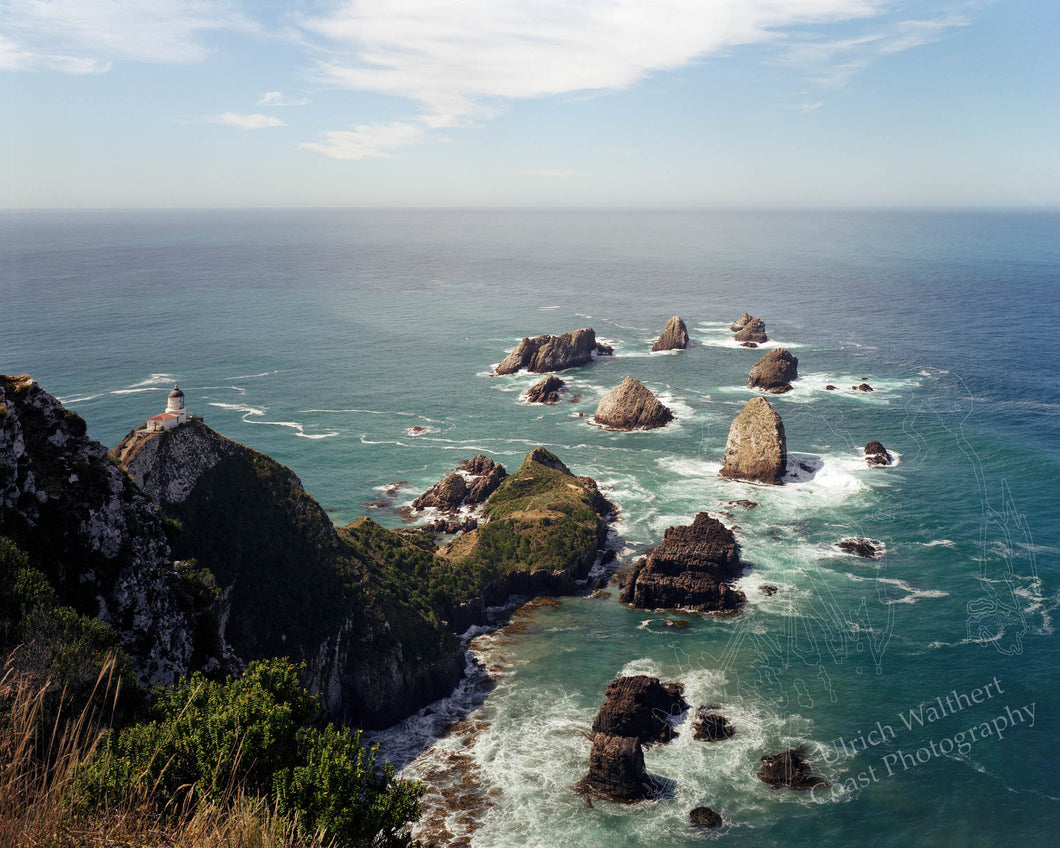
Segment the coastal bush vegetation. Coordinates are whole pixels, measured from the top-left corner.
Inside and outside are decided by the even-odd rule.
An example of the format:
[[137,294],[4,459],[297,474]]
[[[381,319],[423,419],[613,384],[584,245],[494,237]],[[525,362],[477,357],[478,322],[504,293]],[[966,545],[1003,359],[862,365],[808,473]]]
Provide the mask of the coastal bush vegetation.
[[[419,785],[396,779],[391,765],[378,763],[359,735],[325,724],[319,698],[309,695],[299,680],[300,668],[284,658],[251,663],[239,679],[214,680],[197,673],[178,685],[145,693],[139,689],[109,627],[58,604],[48,580],[10,540],[0,536],[0,637],[7,656],[0,684],[0,844],[64,847],[114,845],[241,845],[280,848],[300,846],[396,846],[409,844],[403,828],[418,815]],[[197,574],[205,592],[211,591],[210,577]]]

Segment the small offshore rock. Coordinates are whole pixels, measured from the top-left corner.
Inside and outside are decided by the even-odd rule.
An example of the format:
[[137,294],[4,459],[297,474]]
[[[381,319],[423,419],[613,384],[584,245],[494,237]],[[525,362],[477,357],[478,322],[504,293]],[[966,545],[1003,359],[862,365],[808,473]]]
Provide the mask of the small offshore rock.
[[650,349],[655,352],[688,348],[689,339],[685,323],[680,316],[673,316],[667,322],[663,332]]
[[726,444],[724,465],[720,473],[726,478],[771,484],[781,484],[787,461],[786,440],[783,424],[779,415],[763,397],[754,397],[748,401],[731,426]]
[[726,505],[734,507],[738,506],[748,510],[753,509],[758,507],[759,503],[746,499],[737,499],[726,501]]
[[893,458],[891,455],[879,441],[871,441],[864,447],[864,455],[869,466],[887,466],[892,464]]
[[530,388],[527,392],[525,398],[528,403],[555,404],[559,399],[560,393],[565,387],[564,381],[554,375],[549,375]]
[[759,591],[763,594],[767,596],[772,596],[776,594],[778,590],[778,587],[773,585],[767,584],[761,584],[759,587]]
[[700,707],[693,725],[693,738],[698,741],[715,742],[734,737],[735,729],[725,716],[713,712],[707,707]]
[[863,558],[875,560],[881,558],[884,548],[883,543],[875,540],[859,537],[855,538],[846,538],[836,543],[836,547],[845,552],[850,553]]
[[825,386],[825,390],[828,391],[833,391],[838,390],[836,386],[832,384],[829,384]]
[[811,764],[806,760],[804,751],[798,748],[794,748],[780,754],[763,756],[760,761],[762,764],[757,774],[760,779],[775,788],[786,787],[797,790],[807,790],[819,786],[828,786],[827,782],[812,772]]
[[723,826],[723,820],[720,814],[708,807],[697,807],[690,811],[689,816],[691,824],[698,827],[707,828],[715,828]]
[[605,395],[601,400],[595,414],[595,420],[598,424],[618,430],[654,429],[664,426],[674,419],[673,413],[658,400],[653,393],[637,380],[628,375],[620,385]]
[[735,333],[734,339],[738,342],[744,342],[763,343],[769,340],[766,334],[764,321],[761,318],[753,317]]
[[791,382],[798,378],[797,370],[798,359],[787,350],[783,348],[774,348],[765,354],[751,369],[748,376],[748,386],[777,394],[787,392],[792,389]]
[[875,390],[868,384],[864,382],[856,386],[852,386],[851,389],[855,391],[866,392],[872,392]]

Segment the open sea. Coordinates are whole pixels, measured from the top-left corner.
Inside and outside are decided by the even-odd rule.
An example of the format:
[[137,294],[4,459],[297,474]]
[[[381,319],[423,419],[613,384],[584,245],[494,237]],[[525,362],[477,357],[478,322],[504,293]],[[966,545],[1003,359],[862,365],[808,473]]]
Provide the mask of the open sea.
[[[569,211],[340,211],[0,212],[0,372],[29,374],[87,420],[90,435],[111,447],[138,422],[161,411],[175,380],[208,425],[289,465],[340,525],[364,514],[399,527],[397,511],[463,459],[484,452],[513,470],[532,447],[546,445],[576,473],[594,476],[621,510],[613,541],[622,567],[704,509],[734,527],[749,569],[740,582],[749,604],[736,618],[692,617],[684,630],[666,625],[667,616],[624,608],[611,596],[567,598],[527,613],[517,631],[474,641],[477,684],[375,738],[407,775],[478,784],[479,810],[451,814],[445,828],[478,848],[574,846],[1051,846],[1060,844],[1060,644],[1060,223],[1060,212],[818,211],[591,212]],[[646,752],[647,767],[665,789],[661,799],[629,806],[586,801],[569,789],[587,770],[590,726],[611,678],[634,672],[682,682],[692,708],[713,703],[737,728],[733,740],[696,743],[686,719],[676,740]],[[798,356],[800,377],[791,393],[768,398],[783,418],[794,471],[782,488],[725,481],[718,476],[730,423],[751,395],[745,374],[764,352],[736,347],[727,326],[745,310],[764,319],[771,342]],[[491,367],[525,335],[592,327],[616,354],[562,375],[572,391],[554,407],[519,403],[536,376],[490,377]],[[588,425],[599,398],[628,374],[642,381],[677,414],[663,430],[621,434]],[[761,756],[801,745],[830,787],[810,793],[771,789],[754,776]],[[671,315],[682,315],[696,344],[686,352],[651,354],[648,347]],[[852,535],[881,541],[886,553],[876,561],[841,553],[834,543]],[[702,804],[721,812],[726,824],[717,832],[690,829],[688,811]],[[881,440],[898,462],[872,470],[861,456],[869,440]],[[472,705],[465,733],[434,741],[440,724]]]

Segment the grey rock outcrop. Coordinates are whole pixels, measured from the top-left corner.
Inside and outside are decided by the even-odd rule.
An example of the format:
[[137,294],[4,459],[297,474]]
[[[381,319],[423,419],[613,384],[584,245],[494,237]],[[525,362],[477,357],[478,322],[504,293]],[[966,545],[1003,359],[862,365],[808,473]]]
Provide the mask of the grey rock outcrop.
[[444,512],[454,512],[461,508],[480,505],[494,492],[507,476],[504,467],[481,453],[469,460],[462,461],[457,470],[448,474],[413,502],[412,507],[416,510],[434,508]]
[[735,612],[746,602],[745,594],[727,584],[741,572],[737,543],[732,532],[719,521],[705,513],[698,513],[691,525],[667,528],[662,543],[637,562],[627,579],[620,595],[621,601],[643,609],[692,609],[702,612]]
[[554,375],[546,376],[527,391],[525,397],[526,402],[531,403],[555,404],[559,399],[560,393],[565,387],[564,381]]
[[556,336],[542,335],[534,338],[524,337],[518,346],[500,362],[494,371],[496,375],[512,374],[524,369],[536,373],[559,371],[591,363],[594,353],[607,354],[613,352],[608,347],[597,343],[594,330],[583,328]]
[[61,602],[111,625],[130,658],[137,677],[143,685],[171,684],[208,660],[200,643],[200,613],[175,565],[159,509],[108,457],[105,447],[87,437],[85,422],[26,375],[16,377],[0,376],[0,533],[11,538],[47,576]]
[[731,425],[726,445],[724,465],[720,472],[723,477],[740,480],[770,484],[780,484],[786,468],[787,457],[785,432],[780,416],[763,397],[755,397],[750,400]]
[[799,359],[783,348],[774,348],[765,354],[751,369],[748,376],[748,386],[777,394],[792,390],[791,382],[798,377],[797,368]]
[[594,419],[597,424],[619,430],[652,429],[663,427],[674,419],[673,413],[659,401],[651,391],[634,378],[627,376],[620,385],[604,396],[599,403]]
[[685,323],[680,316],[672,316],[667,322],[663,332],[650,349],[654,352],[684,349],[688,347],[689,339]]

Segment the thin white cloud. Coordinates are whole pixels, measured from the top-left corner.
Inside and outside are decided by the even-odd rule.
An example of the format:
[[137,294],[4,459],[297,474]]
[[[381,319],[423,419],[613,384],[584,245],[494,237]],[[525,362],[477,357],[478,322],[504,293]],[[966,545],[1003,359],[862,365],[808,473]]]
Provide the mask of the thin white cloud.
[[4,58],[10,54],[0,53],[0,66],[12,70],[52,69],[70,73],[87,73],[105,71],[115,60],[167,64],[187,64],[201,61],[209,52],[204,36],[213,31],[226,30],[253,31],[258,27],[230,3],[223,0],[45,0],[10,0],[0,7],[0,35],[16,46],[21,58],[15,64]]
[[255,105],[270,107],[289,107],[306,105],[308,100],[304,98],[289,98],[279,91],[268,91],[263,94]]
[[969,20],[964,16],[950,13],[931,20],[903,20],[888,23],[872,32],[854,37],[830,40],[810,40],[792,43],[779,58],[780,63],[798,67],[816,83],[825,87],[838,88],[848,84],[851,78],[882,58],[926,45],[945,38],[953,29],[969,25]]
[[573,169],[530,169],[511,172],[514,176],[520,176],[552,178],[562,178],[574,176],[577,172]]
[[251,114],[245,114],[226,112],[205,119],[207,122],[233,126],[246,130],[255,130],[286,126],[284,121],[275,117],[257,113]]
[[73,75],[81,75],[103,73],[109,70],[111,64],[94,59],[38,52],[24,48],[12,40],[0,34],[0,70],[17,71],[44,70],[54,70]]
[[387,158],[394,155],[391,151],[396,148],[414,144],[421,140],[427,129],[423,124],[406,122],[376,123],[360,125],[351,131],[331,131],[322,133],[323,142],[302,142],[300,148],[311,150],[335,159],[354,160],[369,158]]
[[[345,0],[324,14],[299,18],[300,26],[324,53],[315,70],[323,82],[343,88],[383,93],[413,101],[419,113],[401,126],[426,128],[461,127],[489,118],[512,100],[623,89],[654,73],[680,68],[727,47],[777,40],[782,27],[855,19],[874,15],[887,0],[581,0],[431,0]],[[424,131],[393,135],[400,146],[424,139]],[[379,156],[386,138],[377,136],[366,155]],[[355,142],[346,149],[355,154],[365,127],[354,129]],[[307,149],[332,150],[329,144],[306,144]],[[346,139],[349,133],[327,134]]]

